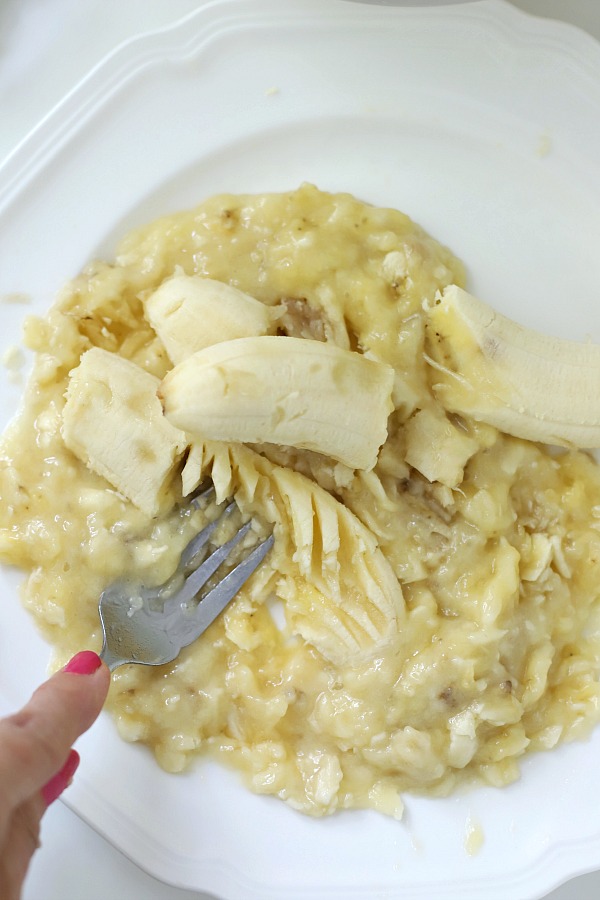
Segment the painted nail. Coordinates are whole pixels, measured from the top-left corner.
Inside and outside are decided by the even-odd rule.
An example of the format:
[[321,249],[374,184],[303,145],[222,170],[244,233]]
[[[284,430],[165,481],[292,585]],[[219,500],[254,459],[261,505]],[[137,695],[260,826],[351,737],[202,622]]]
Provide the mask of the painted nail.
[[63,672],[87,675],[91,674],[97,670],[101,665],[101,658],[94,652],[89,650],[85,650],[77,653],[64,667]]
[[59,772],[51,778],[41,790],[43,798],[47,806],[54,802],[70,784],[79,765],[80,759],[79,755],[76,750],[71,750],[66,762]]

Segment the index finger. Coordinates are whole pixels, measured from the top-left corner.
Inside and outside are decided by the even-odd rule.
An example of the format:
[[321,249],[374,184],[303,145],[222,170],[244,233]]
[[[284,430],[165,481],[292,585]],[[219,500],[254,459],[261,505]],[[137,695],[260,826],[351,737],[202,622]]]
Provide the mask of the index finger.
[[110,673],[98,656],[88,650],[75,656],[68,665],[39,687],[22,710],[0,721],[0,799],[13,809],[37,792],[66,763],[73,742],[89,728],[99,714],[107,694],[110,681]]

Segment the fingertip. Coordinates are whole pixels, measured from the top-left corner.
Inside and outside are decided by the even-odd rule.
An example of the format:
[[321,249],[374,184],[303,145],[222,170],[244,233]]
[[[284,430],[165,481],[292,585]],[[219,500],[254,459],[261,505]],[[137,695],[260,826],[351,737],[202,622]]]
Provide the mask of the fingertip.
[[71,744],[95,721],[103,706],[107,696],[110,684],[110,671],[97,654],[89,649],[77,652],[68,663],[51,678],[37,689],[32,699],[38,716],[43,716],[53,730],[63,728],[66,741]]
[[91,675],[102,666],[102,661],[98,654],[90,650],[84,650],[77,653],[63,668],[63,672],[67,673],[85,675]]

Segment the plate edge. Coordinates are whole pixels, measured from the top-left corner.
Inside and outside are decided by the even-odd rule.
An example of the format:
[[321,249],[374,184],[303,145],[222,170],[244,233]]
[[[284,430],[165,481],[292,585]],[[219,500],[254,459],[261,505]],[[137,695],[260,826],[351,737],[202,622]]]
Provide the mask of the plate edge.
[[[274,0],[207,0],[190,13],[160,28],[135,35],[121,42],[98,61],[93,67],[21,140],[0,163],[0,216],[8,208],[15,197],[88,121],[103,104],[141,70],[166,58],[180,60],[198,54],[205,43],[234,21],[238,27],[242,20],[259,20],[261,14],[270,24],[292,20],[317,10],[321,21],[335,22],[341,14],[348,21],[373,20],[375,9],[380,20],[399,21],[402,17],[416,19],[443,15],[456,20],[470,21],[474,12],[482,24],[535,43],[568,57],[572,65],[581,73],[593,71],[600,83],[600,42],[575,25],[526,13],[505,0],[472,0],[447,6],[421,7],[386,7],[332,0],[326,18],[320,0],[286,0],[285,13]],[[245,11],[243,16],[230,14],[237,9]],[[199,25],[199,29],[190,33],[190,27]],[[594,62],[589,61],[589,54],[597,56]],[[275,11],[280,19],[272,18]]]

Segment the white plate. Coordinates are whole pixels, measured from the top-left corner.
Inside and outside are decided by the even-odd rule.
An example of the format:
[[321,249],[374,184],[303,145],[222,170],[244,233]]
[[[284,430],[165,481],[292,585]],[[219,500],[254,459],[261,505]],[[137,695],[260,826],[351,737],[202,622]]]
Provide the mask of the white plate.
[[[372,202],[402,208],[467,261],[473,291],[523,323],[572,337],[600,339],[598,288],[600,281],[600,46],[576,29],[526,16],[495,0],[435,8],[382,7],[329,0],[225,0],[206,4],[174,27],[130,41],[109,57],[27,138],[0,170],[0,295],[20,290],[34,298],[29,310],[44,311],[58,287],[93,255],[110,252],[125,229],[220,191],[289,190],[306,179],[330,190],[348,190]],[[407,799],[407,819],[400,824],[368,812],[350,812],[320,821],[305,819],[274,799],[254,796],[241,787],[236,775],[205,762],[181,778],[163,774],[143,748],[122,744],[107,716],[80,742],[84,761],[67,799],[72,808],[146,870],[169,883],[209,891],[228,900],[349,900],[353,898],[535,898],[577,873],[600,866],[600,737],[527,760],[520,783],[499,791],[484,789],[446,800]],[[3,571],[0,583],[0,709],[15,708],[43,676],[49,652],[16,601],[17,575]],[[3,305],[0,350],[17,340],[24,307]],[[463,847],[468,818],[482,827],[486,842],[479,854],[470,858]],[[21,389],[4,383],[0,391],[0,425],[15,411]]]

